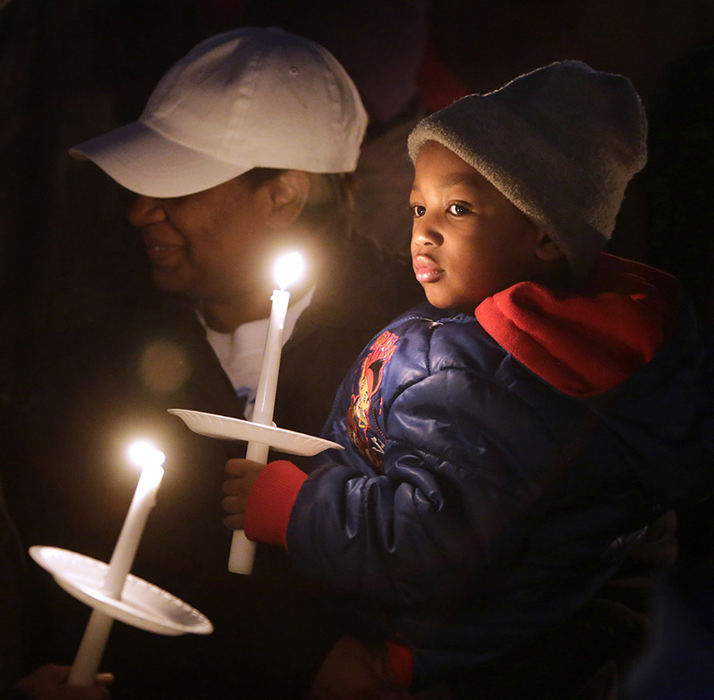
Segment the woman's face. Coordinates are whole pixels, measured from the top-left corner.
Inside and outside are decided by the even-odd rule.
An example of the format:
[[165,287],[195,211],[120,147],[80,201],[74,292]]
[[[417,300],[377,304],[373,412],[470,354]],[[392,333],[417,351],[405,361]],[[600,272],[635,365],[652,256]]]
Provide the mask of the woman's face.
[[140,230],[152,270],[154,284],[161,290],[184,293],[195,299],[220,299],[271,288],[270,267],[275,251],[281,243],[277,233],[267,224],[270,213],[270,200],[265,184],[252,189],[239,177],[206,190],[177,198],[153,198],[139,194],[129,211],[129,221]]

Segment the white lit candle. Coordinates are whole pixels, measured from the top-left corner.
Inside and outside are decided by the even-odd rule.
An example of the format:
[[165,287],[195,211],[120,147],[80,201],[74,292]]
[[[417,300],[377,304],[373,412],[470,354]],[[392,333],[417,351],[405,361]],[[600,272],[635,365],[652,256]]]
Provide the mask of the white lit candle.
[[[162,467],[165,457],[163,453],[145,442],[137,442],[130,445],[129,456],[132,462],[143,468],[130,506],[106,572],[102,590],[109,598],[120,599],[125,582],[133,563],[148,516],[155,503],[156,497],[164,472]],[[68,680],[68,685],[81,686],[92,686],[111,629],[113,618],[95,609],[91,615],[76,656]]]
[[[271,312],[252,421],[264,425],[272,424],[282,346],[284,324],[291,294],[286,289],[303,275],[304,263],[301,255],[295,251],[281,256],[277,261],[274,268],[274,278],[280,289],[273,289]],[[248,574],[252,572],[255,548],[255,544],[246,538],[244,531],[236,530],[233,535],[228,565],[228,569],[233,573]],[[246,458],[257,462],[266,463],[270,445],[249,441],[246,453]]]

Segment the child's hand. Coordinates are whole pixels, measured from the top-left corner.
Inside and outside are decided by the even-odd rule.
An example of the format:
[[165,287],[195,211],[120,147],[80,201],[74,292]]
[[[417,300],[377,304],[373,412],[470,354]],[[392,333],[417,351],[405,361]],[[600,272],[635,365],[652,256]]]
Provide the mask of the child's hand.
[[85,687],[69,686],[66,682],[72,667],[47,664],[34,671],[17,684],[17,688],[25,695],[33,700],[108,700],[111,696],[106,686],[113,681],[113,675],[106,673],[97,674],[94,685]]
[[226,496],[221,502],[224,511],[229,514],[223,521],[228,528],[237,530],[244,528],[245,512],[248,496],[259,473],[265,468],[264,464],[245,459],[231,459],[226,464],[226,473],[228,477],[224,482],[222,488]]

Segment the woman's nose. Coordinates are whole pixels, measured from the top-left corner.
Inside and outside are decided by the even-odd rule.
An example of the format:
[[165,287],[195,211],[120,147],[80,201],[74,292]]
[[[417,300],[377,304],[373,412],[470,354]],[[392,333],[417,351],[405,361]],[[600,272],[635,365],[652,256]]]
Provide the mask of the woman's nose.
[[166,215],[163,205],[163,200],[159,198],[142,195],[138,195],[132,204],[129,209],[128,216],[129,222],[136,227],[141,228],[152,223],[156,223],[164,220]]

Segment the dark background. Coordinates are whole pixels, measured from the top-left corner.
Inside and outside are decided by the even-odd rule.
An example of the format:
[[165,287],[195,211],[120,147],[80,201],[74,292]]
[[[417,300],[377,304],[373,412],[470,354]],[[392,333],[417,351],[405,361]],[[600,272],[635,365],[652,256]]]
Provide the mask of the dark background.
[[[95,167],[68,158],[68,147],[137,117],[156,80],[189,48],[207,36],[241,24],[279,25],[322,41],[353,72],[364,70],[360,84],[377,90],[371,109],[373,122],[378,122],[378,97],[405,91],[419,92],[428,109],[457,93],[460,83],[466,91],[485,92],[496,88],[516,75],[557,59],[577,58],[597,68],[629,75],[642,97],[651,119],[650,164],[630,188],[610,250],[669,268],[682,276],[706,318],[714,318],[709,289],[712,261],[712,223],[714,59],[714,4],[709,0],[605,0],[465,2],[434,0],[425,14],[425,3],[401,1],[268,2],[231,0],[0,0],[0,319],[0,397],[6,407],[14,390],[21,392],[34,353],[149,288],[147,270],[137,236],[126,223],[125,212],[130,196]],[[418,73],[416,60],[428,47],[441,63],[437,79]]]

